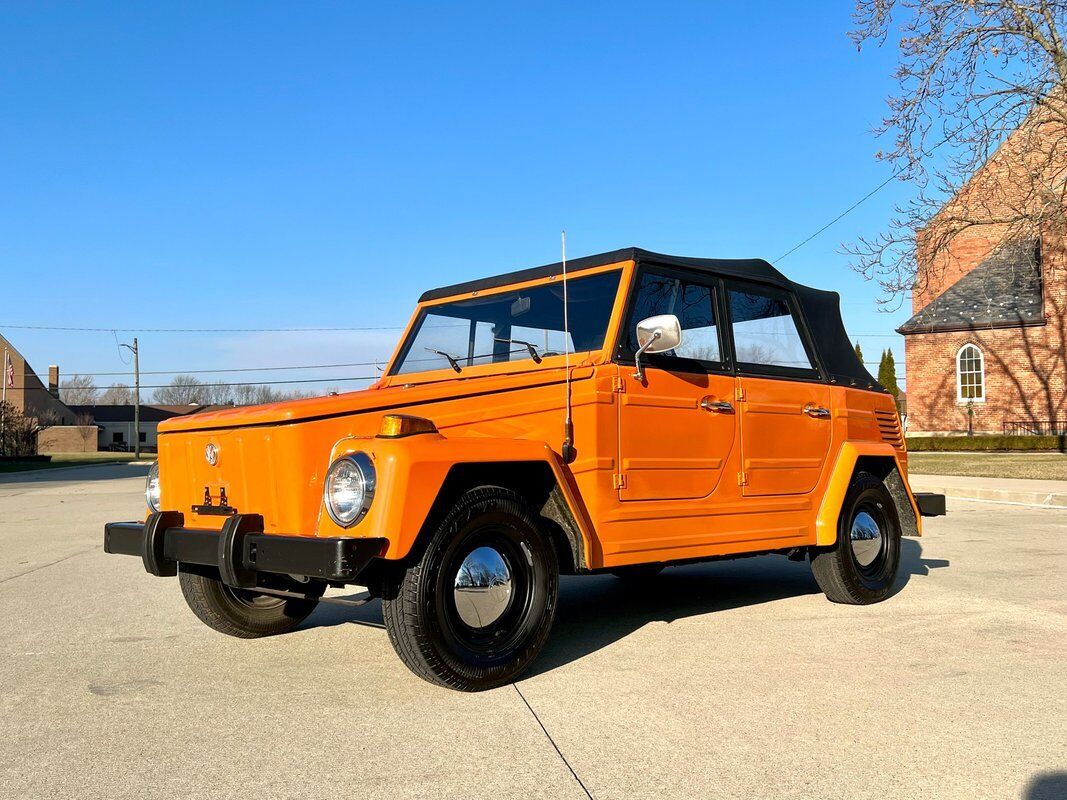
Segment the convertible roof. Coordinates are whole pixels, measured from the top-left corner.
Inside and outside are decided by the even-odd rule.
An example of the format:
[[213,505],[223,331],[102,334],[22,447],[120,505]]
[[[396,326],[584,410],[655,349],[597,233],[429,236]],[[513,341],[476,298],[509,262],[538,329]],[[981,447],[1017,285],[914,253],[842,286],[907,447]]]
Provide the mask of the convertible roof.
[[[767,261],[760,259],[716,259],[673,256],[631,247],[567,261],[568,275],[596,267],[626,261],[702,271],[717,275],[757,281],[776,286],[794,293],[802,308],[804,316],[825,370],[834,383],[861,388],[885,391],[860,361],[846,332],[840,315],[839,296],[836,292],[814,289],[791,281]],[[421,296],[420,303],[562,274],[562,262],[550,264],[431,290]]]
[[[757,280],[786,287],[791,286],[791,282],[774,267],[763,259],[712,259],[665,255],[633,247],[567,260],[567,275],[596,267],[630,260],[644,263],[689,268],[730,276]],[[420,302],[424,302],[561,274],[562,262],[558,262],[430,290],[420,296]]]

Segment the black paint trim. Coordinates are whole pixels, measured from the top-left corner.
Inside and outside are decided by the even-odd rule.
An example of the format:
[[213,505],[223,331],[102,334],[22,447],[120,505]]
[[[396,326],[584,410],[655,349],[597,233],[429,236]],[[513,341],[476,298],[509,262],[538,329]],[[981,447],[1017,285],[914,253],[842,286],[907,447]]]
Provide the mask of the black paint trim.
[[[444,398],[434,398],[403,403],[395,403],[367,408],[349,410],[294,419],[255,423],[236,423],[231,425],[184,429],[177,431],[160,432],[159,436],[167,436],[198,432],[205,432],[268,427],[280,427],[384,411],[421,406],[437,402],[446,402],[474,397],[485,397],[512,392],[563,384],[566,380],[562,376],[557,380],[552,380],[488,391],[476,391]],[[466,380],[473,381],[493,377],[501,377],[498,375],[473,376]],[[587,380],[586,377],[575,380]],[[455,382],[453,379],[446,382]]]

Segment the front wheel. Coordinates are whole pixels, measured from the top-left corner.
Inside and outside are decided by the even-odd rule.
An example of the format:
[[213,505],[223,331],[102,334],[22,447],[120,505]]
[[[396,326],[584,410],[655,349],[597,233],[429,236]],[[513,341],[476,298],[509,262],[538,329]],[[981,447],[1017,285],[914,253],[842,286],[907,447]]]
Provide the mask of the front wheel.
[[214,630],[239,638],[258,638],[291,631],[312,613],[318,604],[316,600],[285,598],[232,587],[222,583],[217,574],[182,567],[179,576],[179,583],[188,606],[199,619]]
[[883,481],[870,473],[860,472],[855,475],[846,494],[840,514],[837,541],[832,547],[810,551],[811,566],[816,581],[830,601],[848,604],[869,604],[884,600],[891,592],[899,567],[902,533],[893,500]]
[[558,594],[559,574],[555,550],[521,496],[501,487],[480,487],[464,494],[436,529],[417,563],[385,580],[382,601],[384,623],[396,653],[415,674],[431,683],[465,691],[480,691],[508,683],[528,667],[541,650],[552,626]]

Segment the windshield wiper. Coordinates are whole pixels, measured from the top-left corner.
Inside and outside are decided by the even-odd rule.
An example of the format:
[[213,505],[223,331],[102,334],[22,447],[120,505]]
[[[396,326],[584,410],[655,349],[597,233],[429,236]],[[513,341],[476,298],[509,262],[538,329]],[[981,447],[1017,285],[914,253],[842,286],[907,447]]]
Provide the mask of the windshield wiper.
[[535,363],[540,364],[542,361],[542,357],[537,351],[535,345],[527,341],[514,339],[493,337],[496,342],[509,343],[524,346],[528,351],[530,356]]
[[434,353],[446,359],[453,370],[457,373],[461,373],[462,370],[458,362],[458,358],[444,351],[443,351],[428,347],[423,348],[429,352]]

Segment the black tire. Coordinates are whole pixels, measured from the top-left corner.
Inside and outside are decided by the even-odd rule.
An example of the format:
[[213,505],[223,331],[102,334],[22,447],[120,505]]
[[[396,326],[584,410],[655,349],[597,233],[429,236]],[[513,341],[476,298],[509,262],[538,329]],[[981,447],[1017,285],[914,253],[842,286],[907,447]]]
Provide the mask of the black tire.
[[656,577],[663,571],[665,565],[661,564],[639,564],[621,567],[611,570],[611,574],[618,578],[629,581],[635,582],[646,581]]
[[[384,621],[391,642],[398,656],[415,674],[433,684],[464,691],[480,691],[507,684],[524,671],[540,652],[552,627],[558,597],[559,573],[555,548],[520,495],[513,491],[498,487],[482,487],[465,492],[434,531],[417,563],[384,579],[382,603]],[[508,589],[489,623],[471,626],[457,604],[457,584],[462,566],[473,553],[484,548],[493,550],[507,569]]]
[[312,613],[318,604],[316,600],[283,598],[230,587],[223,584],[216,574],[182,568],[179,573],[179,583],[188,606],[199,619],[213,629],[227,635],[247,639],[275,635],[291,631]]
[[[858,472],[853,478],[845,497],[840,514],[837,541],[832,547],[812,550],[810,556],[812,572],[819,586],[831,602],[850,604],[870,604],[884,600],[890,595],[899,568],[902,534],[894,502],[882,480],[870,473]],[[878,537],[871,536],[871,523],[877,526]],[[856,531],[855,545],[853,535],[854,527]]]

